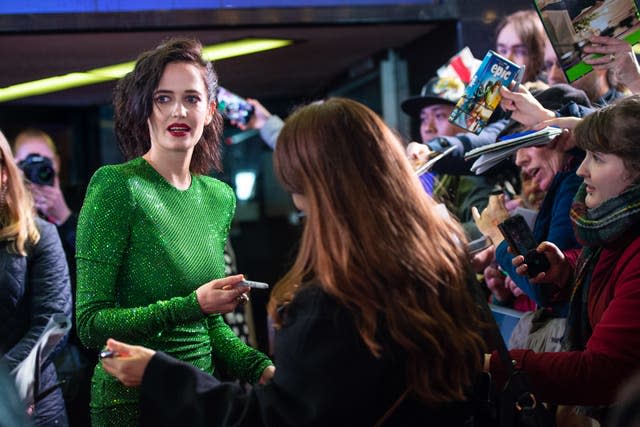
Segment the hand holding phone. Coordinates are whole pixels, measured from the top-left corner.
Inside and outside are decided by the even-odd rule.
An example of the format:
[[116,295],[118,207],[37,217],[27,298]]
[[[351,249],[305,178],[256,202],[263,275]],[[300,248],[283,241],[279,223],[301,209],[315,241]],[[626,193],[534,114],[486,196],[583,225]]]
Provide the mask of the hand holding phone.
[[254,107],[243,98],[228,90],[223,87],[219,87],[216,95],[217,101],[217,108],[225,118],[238,124],[245,125],[249,120],[253,113]]
[[486,236],[481,236],[481,237],[472,241],[467,244],[467,249],[471,255],[473,255],[487,248],[493,244],[490,238]]
[[527,273],[529,277],[534,277],[550,268],[550,264],[545,255],[536,251],[538,245],[526,221],[522,215],[515,215],[498,224],[498,228],[511,247],[518,255],[522,255],[527,266]]

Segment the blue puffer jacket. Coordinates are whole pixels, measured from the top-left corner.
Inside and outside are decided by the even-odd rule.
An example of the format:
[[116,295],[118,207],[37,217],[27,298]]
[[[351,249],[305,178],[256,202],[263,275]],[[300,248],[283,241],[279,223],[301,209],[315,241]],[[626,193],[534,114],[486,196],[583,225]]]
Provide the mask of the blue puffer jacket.
[[[37,218],[36,223],[41,236],[37,244],[29,248],[27,257],[7,252],[7,242],[0,242],[0,362],[11,371],[28,355],[53,314],[60,313],[70,317],[72,306],[72,299],[67,264],[58,233],[54,225]],[[36,425],[46,425],[55,420],[65,419],[65,409],[60,389],[53,393],[36,404],[33,420]],[[40,392],[58,382],[52,360],[47,360],[41,373]]]

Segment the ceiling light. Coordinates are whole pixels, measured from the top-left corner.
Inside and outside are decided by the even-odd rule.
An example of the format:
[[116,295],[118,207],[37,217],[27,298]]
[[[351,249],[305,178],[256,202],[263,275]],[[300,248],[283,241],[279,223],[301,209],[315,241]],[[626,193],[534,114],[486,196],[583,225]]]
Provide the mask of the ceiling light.
[[[133,69],[135,65],[135,60],[130,62],[122,63],[81,72],[75,72],[64,75],[55,76],[29,82],[21,83],[0,89],[0,102],[3,102],[60,91],[68,89],[100,83],[121,78]],[[279,48],[292,44],[292,40],[278,39],[268,39],[247,38],[238,40],[220,43],[203,47],[203,57],[210,61],[219,60],[256,53]]]

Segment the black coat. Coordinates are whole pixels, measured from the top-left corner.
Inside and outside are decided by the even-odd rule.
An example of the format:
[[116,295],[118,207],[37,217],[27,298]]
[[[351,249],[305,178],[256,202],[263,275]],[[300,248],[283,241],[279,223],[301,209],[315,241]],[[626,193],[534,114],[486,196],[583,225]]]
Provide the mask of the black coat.
[[[8,252],[6,242],[0,243],[0,360],[10,371],[26,358],[53,314],[60,313],[70,317],[72,304],[68,267],[58,234],[55,226],[41,219],[35,219],[40,233],[40,239],[36,245],[28,248],[28,253],[26,257]],[[56,392],[36,404],[35,422],[46,424],[47,420],[58,417],[64,409],[61,393]],[[44,390],[58,381],[53,363],[49,360],[45,362],[40,381],[40,391]]]
[[[146,426],[297,426],[371,426],[389,409],[404,391],[404,364],[402,358],[388,353],[377,359],[368,350],[357,331],[351,313],[318,287],[310,286],[300,291],[287,309],[285,323],[276,336],[276,373],[270,384],[254,387],[249,393],[234,383],[222,383],[191,366],[159,353],[152,358],[145,372],[141,389],[141,425]],[[439,409],[430,408],[410,397],[406,397],[384,426],[462,426],[467,416],[467,405],[453,405]]]

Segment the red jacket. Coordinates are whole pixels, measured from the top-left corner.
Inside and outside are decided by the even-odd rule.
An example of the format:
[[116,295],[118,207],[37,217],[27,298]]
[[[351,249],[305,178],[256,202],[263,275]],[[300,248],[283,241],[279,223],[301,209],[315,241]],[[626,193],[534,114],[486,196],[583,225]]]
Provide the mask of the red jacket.
[[[612,403],[620,386],[635,372],[640,369],[640,236],[636,235],[629,244],[616,248],[603,248],[592,275],[588,298],[588,315],[593,332],[587,343],[584,351],[552,353],[537,353],[530,350],[514,350],[510,352],[518,367],[527,372],[536,393],[540,399],[551,403],[575,405],[607,405]],[[503,383],[506,375],[495,351],[491,359],[491,371],[497,383]],[[568,253],[569,261],[575,263],[575,257]]]

